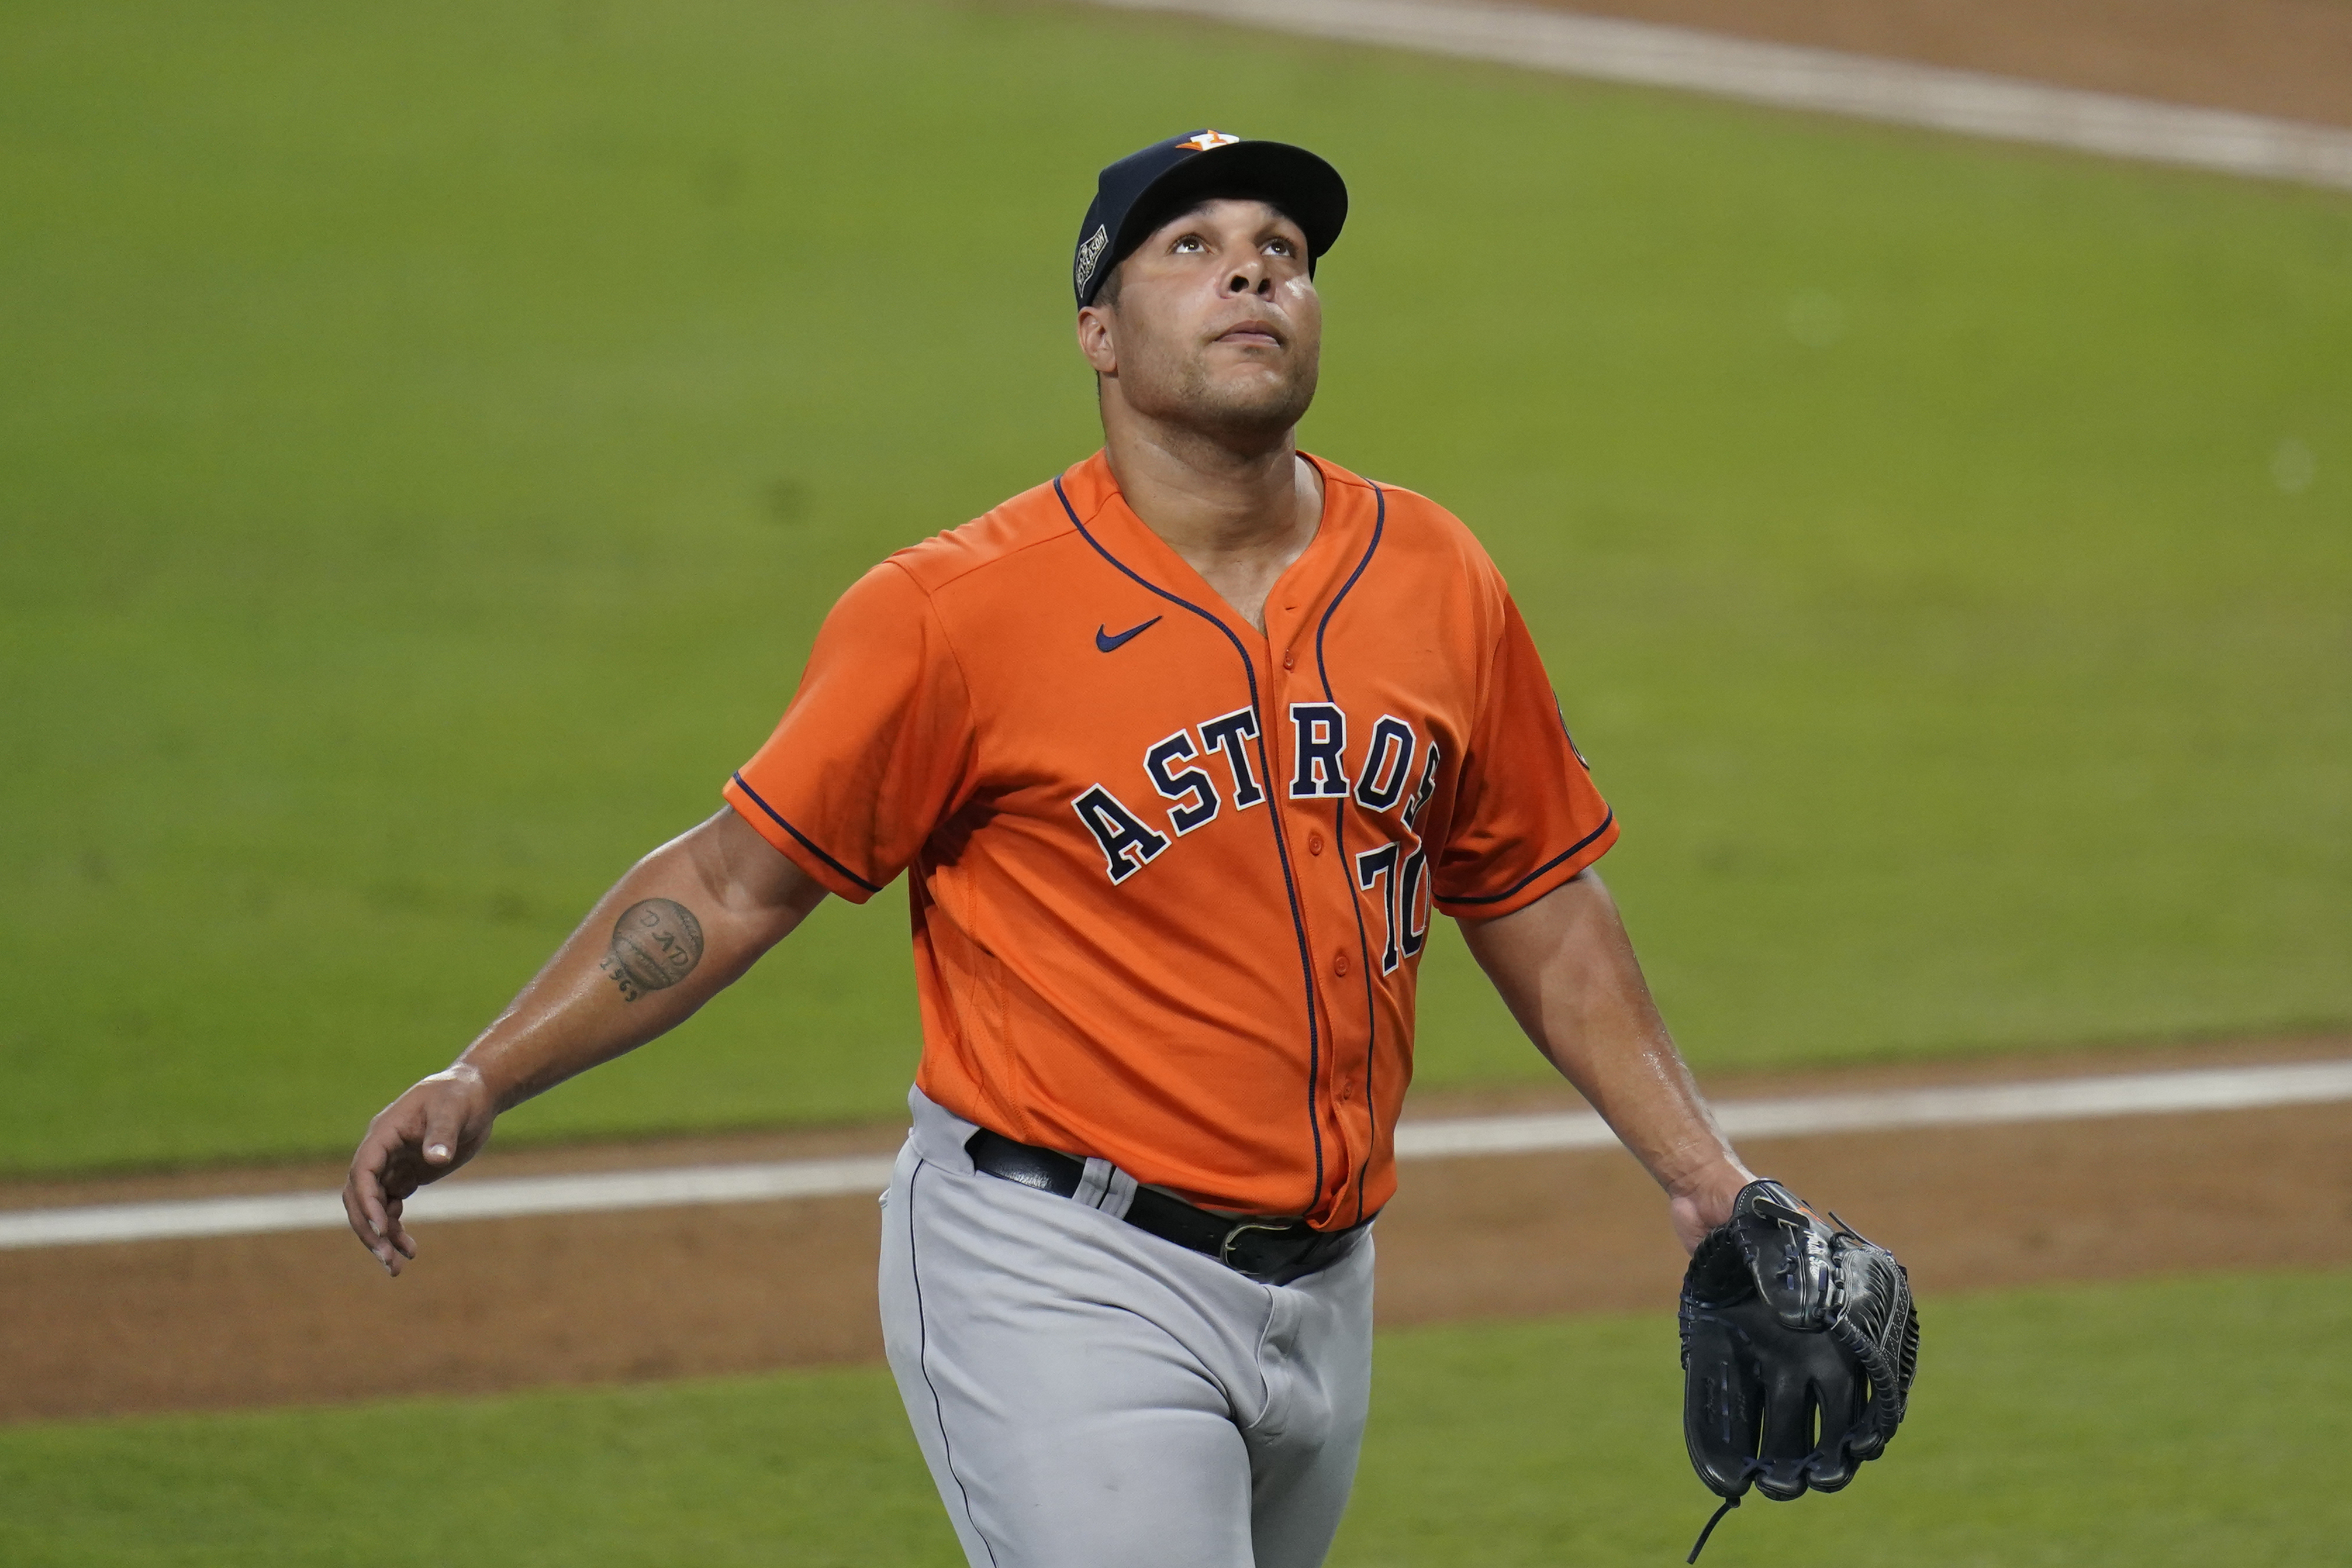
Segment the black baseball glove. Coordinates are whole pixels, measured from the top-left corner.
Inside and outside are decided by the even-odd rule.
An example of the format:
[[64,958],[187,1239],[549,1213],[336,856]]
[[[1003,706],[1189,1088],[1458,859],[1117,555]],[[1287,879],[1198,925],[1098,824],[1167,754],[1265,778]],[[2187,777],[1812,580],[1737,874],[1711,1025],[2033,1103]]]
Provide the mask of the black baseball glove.
[[1860,1463],[1879,1457],[1902,1420],[1916,1363],[1919,1330],[1906,1274],[1897,1259],[1832,1216],[1824,1218],[1774,1181],[1759,1180],[1740,1190],[1730,1219],[1699,1243],[1686,1271],[1680,1308],[1686,1446],[1698,1478],[1725,1501],[1701,1533],[1688,1561],[1695,1563],[1715,1524],[1754,1485],[1769,1499],[1788,1501],[1810,1489],[1833,1492],[1851,1482]]

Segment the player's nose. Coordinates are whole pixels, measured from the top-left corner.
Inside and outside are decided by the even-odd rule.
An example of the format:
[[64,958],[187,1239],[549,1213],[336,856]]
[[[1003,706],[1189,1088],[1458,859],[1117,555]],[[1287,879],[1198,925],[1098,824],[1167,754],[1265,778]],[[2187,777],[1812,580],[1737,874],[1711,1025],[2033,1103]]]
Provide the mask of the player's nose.
[[1262,259],[1254,258],[1237,268],[1229,276],[1226,286],[1229,295],[1235,296],[1253,293],[1262,297],[1271,297],[1274,290],[1274,280]]

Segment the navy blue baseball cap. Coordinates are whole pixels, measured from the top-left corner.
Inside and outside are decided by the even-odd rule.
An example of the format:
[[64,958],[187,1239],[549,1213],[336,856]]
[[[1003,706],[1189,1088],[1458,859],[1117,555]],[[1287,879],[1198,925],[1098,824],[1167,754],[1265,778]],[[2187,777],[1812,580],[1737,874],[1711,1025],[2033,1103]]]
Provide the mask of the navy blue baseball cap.
[[1288,143],[1248,140],[1213,130],[1203,130],[1159,142],[1101,170],[1097,193],[1081,226],[1072,270],[1077,307],[1089,305],[1112,270],[1161,223],[1203,200],[1227,196],[1262,199],[1298,224],[1307,241],[1309,268],[1336,242],[1348,213],[1347,189],[1335,169],[1320,157]]

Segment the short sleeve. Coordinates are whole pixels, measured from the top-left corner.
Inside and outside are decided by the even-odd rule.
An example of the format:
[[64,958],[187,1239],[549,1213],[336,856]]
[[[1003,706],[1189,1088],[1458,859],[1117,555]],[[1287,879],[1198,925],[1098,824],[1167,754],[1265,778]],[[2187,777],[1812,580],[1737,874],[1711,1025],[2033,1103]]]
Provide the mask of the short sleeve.
[[1570,736],[1532,639],[1515,605],[1505,596],[1503,624],[1456,786],[1446,840],[1436,857],[1433,892],[1441,910],[1468,919],[1499,916],[1534,902],[1600,858],[1615,841],[1617,826]]
[[826,617],[793,700],[769,740],[725,784],[723,796],[765,838],[835,894],[860,903],[898,877],[967,793],[973,744],[969,695],[960,667],[929,597],[902,568],[886,561],[851,587]]

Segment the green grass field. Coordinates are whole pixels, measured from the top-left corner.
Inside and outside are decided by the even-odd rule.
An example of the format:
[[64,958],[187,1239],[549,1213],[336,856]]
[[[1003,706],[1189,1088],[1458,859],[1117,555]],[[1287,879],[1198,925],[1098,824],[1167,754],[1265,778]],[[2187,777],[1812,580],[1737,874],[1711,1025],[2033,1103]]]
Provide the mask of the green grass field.
[[[630,858],[702,816],[788,696],[816,618],[866,563],[1042,478],[1093,447],[1088,385],[1068,342],[1063,255],[1099,163],[1202,122],[1313,143],[1350,175],[1356,217],[1324,271],[1332,341],[1311,447],[1460,510],[1509,572],[1627,836],[1608,866],[1673,1023],[1706,1068],[2346,1024],[2352,1004],[2352,200],[1072,8],[899,1],[325,8],[257,0],[202,8],[27,0],[0,13],[0,893],[26,923],[0,958],[0,1172],[340,1151],[382,1100],[451,1055]],[[833,910],[677,1038],[517,1114],[518,1136],[889,1114],[915,1050],[898,893]],[[1537,1070],[1450,938],[1431,959],[1425,1076],[1450,1082]]]
[[[0,1430],[0,1557],[16,1568],[362,1568],[425,1563],[578,1568],[793,1563],[796,1568],[948,1565],[960,1560],[886,1373],[879,1369],[626,1389]],[[1845,1494],[1746,1507],[1725,1523],[1704,1560],[1717,1568],[1808,1561],[1978,1568],[2315,1563],[2340,1559],[2352,1515],[2334,1464],[2352,1437],[2352,1275],[2269,1276],[2019,1292],[1927,1303],[1928,1362],[1899,1439]],[[1333,1567],[1649,1568],[1680,1560],[1711,1501],[1683,1460],[1672,1321],[1655,1314],[1394,1332],[1379,1345],[1373,1426]]]

